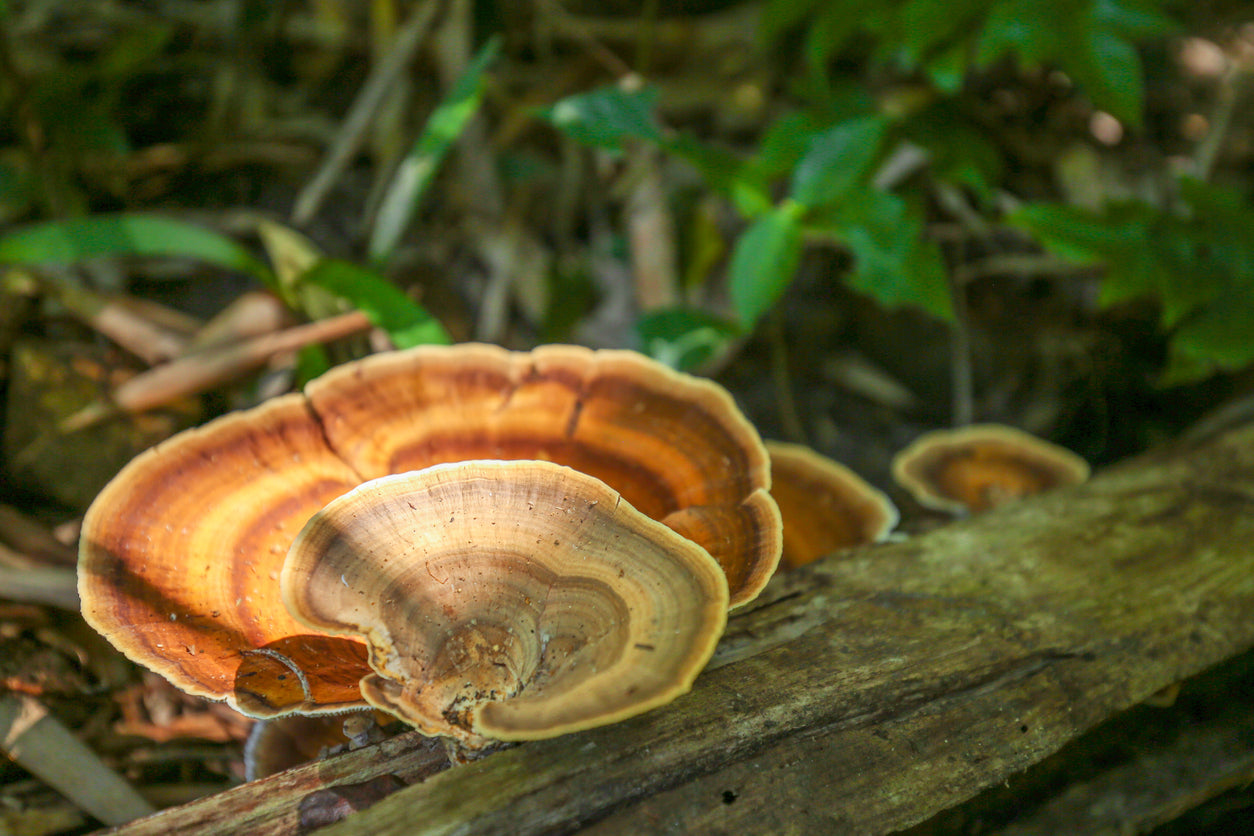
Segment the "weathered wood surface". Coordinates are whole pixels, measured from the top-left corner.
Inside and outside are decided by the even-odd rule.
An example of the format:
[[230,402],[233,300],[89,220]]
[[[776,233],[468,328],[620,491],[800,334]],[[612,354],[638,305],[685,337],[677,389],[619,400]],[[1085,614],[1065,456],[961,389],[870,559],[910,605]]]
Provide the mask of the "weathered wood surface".
[[[1081,831],[1091,834],[1126,834],[1149,833],[1228,791],[1249,786],[1254,779],[1254,726],[1249,715],[1239,718],[1227,718],[1185,728],[1169,740],[1136,754],[1130,761],[1105,770],[1089,780],[1075,782],[1051,800],[999,831],[1000,836],[1050,836]],[[1176,832],[1184,832],[1177,822]]]
[[[323,830],[319,834],[508,834],[765,833],[886,832],[919,822],[1046,757],[1075,736],[1170,684],[1254,645],[1254,431],[1253,426],[1215,438],[1199,448],[1141,459],[1103,474],[1089,483],[911,539],[831,559],[772,583],[763,597],[733,619],[714,660],[691,692],[668,707],[614,726],[513,748],[427,778]],[[118,833],[215,831],[291,833],[294,805],[313,787],[394,772],[387,750],[362,750],[347,771],[332,759],[142,820]],[[272,813],[250,819],[260,804]],[[387,744],[403,751],[405,737]]]

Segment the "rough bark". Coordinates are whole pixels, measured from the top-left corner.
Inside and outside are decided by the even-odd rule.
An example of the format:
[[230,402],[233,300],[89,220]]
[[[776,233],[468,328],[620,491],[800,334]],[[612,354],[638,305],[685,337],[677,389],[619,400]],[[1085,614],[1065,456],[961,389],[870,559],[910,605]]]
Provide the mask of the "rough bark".
[[[1226,434],[1199,446],[1146,457],[1107,472],[1083,486],[1025,502],[915,538],[838,556],[775,580],[764,595],[734,617],[712,663],[690,693],[667,707],[610,727],[512,748],[409,785],[318,833],[349,834],[731,833],[887,832],[914,824],[1039,761],[1090,727],[1168,686],[1254,644],[1254,426]],[[219,820],[256,832],[292,833],[291,809],[316,785],[360,782],[392,771],[384,749],[370,762],[368,750],[351,755],[371,768],[343,771],[332,761],[276,776],[287,783],[245,787],[143,821],[118,832],[178,832]],[[248,811],[260,803],[287,810],[282,826],[254,830]]]

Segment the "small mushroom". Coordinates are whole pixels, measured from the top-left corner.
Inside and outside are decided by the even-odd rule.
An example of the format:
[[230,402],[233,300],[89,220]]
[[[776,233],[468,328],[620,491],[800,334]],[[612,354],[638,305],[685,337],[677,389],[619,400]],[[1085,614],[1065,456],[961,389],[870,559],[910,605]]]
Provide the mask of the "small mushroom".
[[373,673],[361,680],[362,693],[369,702],[429,734],[453,738],[472,748],[494,740],[534,740],[620,720],[665,703],[687,690],[708,659],[725,625],[728,600],[726,576],[703,548],[636,510],[600,480],[560,465],[539,461],[467,461],[372,480],[330,503],[313,517],[294,542],[280,580],[287,609],[314,631],[367,637]]
[[772,482],[771,493],[779,506],[783,525],[783,550],[780,564],[782,568],[794,568],[805,565],[835,551],[881,541],[892,531],[899,519],[898,511],[886,495],[872,486],[848,468],[802,445],[768,441],[766,445],[771,459]]
[[358,682],[371,672],[361,638],[312,630],[285,610],[277,581],[290,545],[306,522],[327,503],[368,480],[445,463],[476,459],[555,461],[600,479],[637,509],[705,548],[726,572],[733,606],[754,598],[773,572],[780,552],[779,512],[769,493],[769,460],[760,439],[724,390],[711,382],[678,373],[631,352],[548,346],[528,353],[472,344],[392,352],[341,366],[295,393],[181,434],[136,457],[98,496],[84,519],[79,562],[79,587],[85,619],[131,659],[157,672],[188,693],[228,702],[253,717],[341,711],[364,705]]
[[893,459],[893,474],[896,481],[926,507],[957,514],[982,512],[1005,502],[1056,488],[1081,483],[1089,477],[1089,466],[1082,458],[1065,449],[1008,426],[988,424],[970,426],[950,431],[939,430],[924,434]]
[[[256,721],[252,728],[244,746],[243,757],[246,781],[253,781],[319,758],[333,751],[347,750],[349,741],[343,730],[343,721],[340,715],[318,715],[310,716],[293,714]],[[359,712],[355,712],[346,716],[356,716]]]

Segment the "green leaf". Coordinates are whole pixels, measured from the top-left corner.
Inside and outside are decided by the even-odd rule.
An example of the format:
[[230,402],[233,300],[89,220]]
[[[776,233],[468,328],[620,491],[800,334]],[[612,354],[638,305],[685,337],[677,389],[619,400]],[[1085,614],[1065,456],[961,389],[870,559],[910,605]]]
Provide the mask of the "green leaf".
[[1095,31],[1090,34],[1086,52],[1078,55],[1072,65],[1076,70],[1077,81],[1083,86],[1085,92],[1096,107],[1109,113],[1121,121],[1134,127],[1142,125],[1143,97],[1142,66],[1136,49],[1128,42],[1110,32]]
[[887,118],[880,116],[868,116],[845,121],[811,137],[805,153],[794,170],[789,196],[798,203],[811,208],[839,203],[852,190],[866,179],[877,158],[889,125]]
[[1130,40],[1137,41],[1172,34],[1180,29],[1180,25],[1157,7],[1165,5],[1159,0],[1095,0],[1094,13],[1098,24],[1104,29]]
[[665,140],[654,116],[657,97],[657,88],[645,87],[636,91],[626,91],[615,84],[589,92],[562,99],[538,114],[571,137],[587,145],[613,150],[620,150],[623,138],[637,138],[660,144]]
[[962,42],[958,42],[928,60],[924,69],[933,86],[948,96],[957,95],[962,89],[970,62],[968,46]]
[[1236,295],[1220,304],[1209,305],[1197,315],[1182,324],[1172,335],[1169,353],[1169,363],[1161,381],[1162,385],[1177,385],[1197,381],[1218,372],[1235,372],[1254,364],[1254,341],[1249,336],[1254,333],[1254,301],[1247,287],[1246,293]]
[[1015,54],[1028,64],[1048,62],[1060,53],[1063,40],[1057,28],[1059,18],[1068,18],[1082,13],[1087,0],[1002,0],[994,5],[976,42],[975,62],[978,66],[986,67],[1008,54]]
[[1144,245],[1146,234],[1143,218],[1132,212],[1117,218],[1104,217],[1084,209],[1051,203],[1037,203],[1022,206],[1006,218],[1007,223],[1028,231],[1050,250],[1063,258],[1083,264],[1098,264],[1112,257],[1135,252]]
[[297,352],[296,365],[296,381],[300,387],[323,374],[331,368],[332,364],[326,350],[325,346],[316,344],[306,346]]
[[903,56],[910,66],[921,65],[930,55],[951,49],[950,42],[970,33],[974,27],[976,19],[991,5],[991,0],[908,0],[898,11],[896,24]]
[[761,27],[759,35],[763,43],[772,43],[789,30],[801,25],[819,4],[819,0],[769,0],[761,14]]
[[[684,159],[698,171],[710,188],[729,193],[749,177],[744,164],[739,158],[728,152],[708,144],[702,143],[686,133],[681,133],[661,143],[664,149]],[[765,185],[755,184],[764,190]]]
[[757,150],[749,164],[755,175],[763,179],[777,177],[792,171],[805,153],[810,139],[824,127],[814,112],[808,110],[786,112],[770,124],[759,141]]
[[1254,362],[1254,295],[1254,209],[1238,194],[1228,189],[1186,179],[1181,181],[1178,204],[1170,212],[1137,200],[1111,204],[1100,214],[1064,207],[1037,205],[1018,211],[1011,220],[1032,230],[1046,247],[1062,256],[1105,266],[1099,302],[1105,306],[1144,297],[1160,304],[1160,323],[1169,336],[1169,363],[1161,382],[1170,385],[1191,382],[1220,371],[1235,371]]
[[953,319],[952,301],[944,266],[937,245],[925,237],[922,215],[900,196],[877,189],[868,189],[858,195],[845,213],[843,236],[855,258],[854,268],[848,279],[849,285],[887,307],[913,305],[940,319]]
[[19,264],[28,266],[51,265],[65,266],[87,259],[103,257],[178,257],[191,258],[250,274],[272,287],[275,281],[268,268],[245,248],[231,239],[208,229],[161,216],[133,213],[92,216],[78,219],[40,223],[19,228],[0,238],[0,263]]
[[976,45],[976,63],[984,67],[1010,53],[1031,64],[1054,64],[1069,74],[1097,107],[1136,127],[1141,123],[1143,107],[1142,64],[1133,42],[1174,31],[1176,25],[1151,4],[1134,0],[1002,0],[993,7]]
[[882,4],[882,0],[841,0],[841,2],[828,2],[821,5],[817,13],[807,24],[803,50],[808,67],[813,74],[826,78],[828,66],[833,56],[850,41],[862,26],[867,15]]
[[700,310],[682,307],[652,311],[642,316],[635,325],[644,352],[655,359],[679,370],[689,370],[706,362],[740,332],[734,324]]
[[382,263],[392,253],[416,211],[442,161],[480,107],[483,93],[483,74],[499,52],[501,38],[494,36],[483,46],[444,100],[436,106],[409,152],[401,162],[382,201],[374,225],[368,249],[371,262]]
[[996,184],[1001,181],[1005,166],[1000,150],[989,139],[988,133],[984,128],[973,123],[954,107],[952,101],[943,101],[913,115],[903,126],[907,137],[928,151],[930,158],[930,169],[937,178],[972,188],[982,198],[987,200],[993,197]]
[[347,262],[334,259],[324,259],[313,266],[300,277],[299,283],[320,287],[342,298],[367,315],[373,324],[387,332],[393,343],[400,349],[423,344],[449,344],[452,340],[440,323],[380,275],[371,270]]
[[800,218],[805,208],[793,201],[786,201],[755,221],[737,240],[729,266],[731,299],[741,325],[747,329],[776,302],[793,279],[801,254]]

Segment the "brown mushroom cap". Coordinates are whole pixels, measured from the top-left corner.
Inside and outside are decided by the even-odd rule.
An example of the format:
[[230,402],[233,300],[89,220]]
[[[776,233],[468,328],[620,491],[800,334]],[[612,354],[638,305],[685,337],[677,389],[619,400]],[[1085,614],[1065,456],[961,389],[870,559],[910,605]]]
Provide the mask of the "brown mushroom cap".
[[364,646],[354,641],[311,634],[282,607],[277,578],[289,545],[312,513],[362,480],[326,447],[319,426],[299,394],[270,400],[255,410],[231,414],[148,450],[126,466],[97,497],[85,516],[80,550],[79,587],[84,618],[128,657],[159,673],[188,693],[229,702],[249,715],[267,717],[291,711],[334,711],[362,704],[357,682],[368,671]]
[[783,551],[780,567],[793,568],[805,565],[835,551],[883,540],[899,521],[898,511],[886,495],[872,486],[847,467],[801,445],[767,440],[766,445],[771,458],[772,480],[771,492],[779,507],[783,524]]
[[680,373],[630,351],[595,351],[573,346],[545,346],[528,353],[510,352],[494,346],[466,344],[376,355],[333,370],[309,385],[306,392],[333,448],[366,479],[421,469],[434,464],[475,459],[537,459],[557,462],[601,479],[642,512],[700,544],[720,563],[728,577],[733,607],[753,599],[773,574],[781,547],[778,511],[769,494],[769,457],[756,431],[740,413],[726,391],[714,383]]
[[331,502],[311,519],[293,544],[280,579],[287,608],[313,630],[367,636],[373,673],[361,682],[368,701],[430,734],[447,735],[476,746],[488,739],[520,740],[543,738],[620,720],[665,703],[687,690],[708,659],[725,625],[728,597],[725,574],[703,548],[638,511],[597,478],[543,461],[467,461],[376,479]]
[[1083,459],[1070,451],[1009,426],[988,424],[970,426],[951,431],[939,430],[924,434],[893,459],[893,477],[924,506],[953,513],[978,513],[1010,500],[1085,481],[1089,474],[1089,466]]
[[773,573],[780,549],[779,513],[769,494],[769,463],[758,436],[718,385],[677,373],[632,353],[553,347],[523,354],[483,345],[414,348],[342,366],[309,385],[305,395],[289,395],[176,436],[133,460],[98,496],[85,518],[80,550],[79,588],[86,620],[134,661],[153,669],[187,692],[228,702],[253,717],[333,711],[364,705],[357,684],[369,671],[364,643],[310,632],[283,609],[276,582],[289,546],[305,522],[327,502],[369,479],[465,458],[552,459],[597,476],[642,510],[712,551],[729,576],[735,604],[752,599]]

